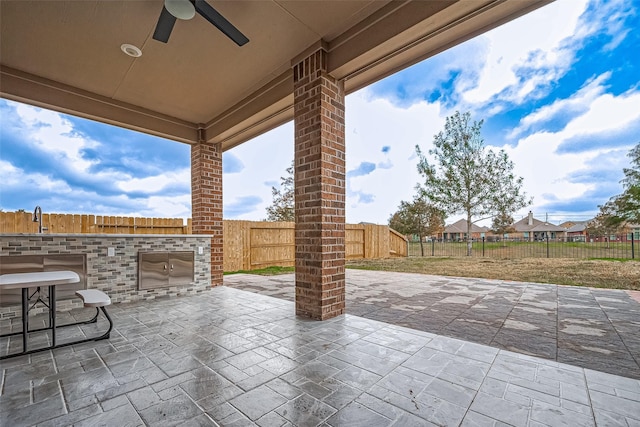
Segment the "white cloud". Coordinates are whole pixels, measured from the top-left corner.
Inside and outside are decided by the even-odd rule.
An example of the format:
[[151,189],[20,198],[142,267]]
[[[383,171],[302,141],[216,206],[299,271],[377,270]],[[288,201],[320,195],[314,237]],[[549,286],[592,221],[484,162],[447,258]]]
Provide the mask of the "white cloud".
[[459,101],[459,93],[449,93],[446,85],[451,79],[455,79],[456,89],[460,92],[473,88],[477,84],[478,72],[484,64],[487,53],[488,40],[479,37],[453,47],[439,54],[380,81],[371,86],[367,94],[373,97],[378,96],[389,99],[395,104],[406,107],[426,99],[440,98],[451,104]]
[[[99,159],[89,159],[84,155],[84,151],[90,149],[100,150],[101,143],[75,130],[72,123],[60,113],[19,103],[8,102],[8,106],[12,106],[20,123],[19,127],[24,134],[21,140],[24,144],[29,144],[31,151],[45,153],[50,158],[55,160],[58,171],[84,178],[86,182],[112,182],[117,184],[120,180],[130,178],[129,174],[121,171],[109,170],[92,170],[101,163]],[[30,172],[30,176],[43,175],[38,180],[39,188],[44,189],[47,185],[59,192],[66,191],[71,191],[71,187],[65,182],[60,179],[51,179],[51,171],[45,170],[42,174]]]
[[[128,215],[136,207],[150,216],[170,216],[174,214],[190,216],[190,196],[188,189],[184,197],[175,195],[175,191],[168,197],[156,196],[145,200],[140,198],[132,200],[125,194],[113,194],[113,189],[120,189],[125,192],[142,191],[158,191],[179,183],[190,183],[190,169],[169,172],[162,175],[145,178],[131,178],[136,172],[135,166],[125,170],[111,167],[112,158],[100,158],[101,143],[76,130],[72,121],[59,113],[14,102],[5,101],[6,113],[12,117],[12,122],[8,125],[11,130],[5,144],[21,144],[22,150],[11,157],[25,164],[21,168],[7,160],[0,160],[0,179],[2,183],[3,207],[30,209],[26,204],[38,204],[48,212],[64,212],[121,215]],[[132,159],[121,159],[125,165]],[[34,163],[28,162],[32,156],[36,159]],[[87,150],[91,152],[91,158],[87,158]],[[23,201],[19,199],[24,194]]]
[[3,192],[7,192],[11,190],[19,190],[31,188],[40,191],[54,191],[62,194],[72,192],[71,187],[65,182],[61,180],[53,180],[45,174],[37,173],[26,173],[23,169],[16,167],[10,163],[0,159],[0,181],[2,185]]
[[3,186],[10,185],[20,182],[21,176],[23,171],[21,169],[17,168],[10,163],[6,161],[0,160],[0,180],[3,184]]
[[146,200],[146,208],[142,209],[140,213],[143,216],[167,217],[174,218],[191,218],[191,195],[189,194],[172,197],[152,196]]
[[503,147],[515,165],[515,174],[524,178],[524,188],[528,195],[534,197],[534,205],[523,210],[532,210],[537,211],[536,207],[543,205],[548,201],[548,194],[553,194],[556,198],[569,199],[577,197],[590,189],[589,185],[578,183],[570,183],[566,181],[566,177],[573,172],[584,168],[586,163],[594,155],[574,154],[554,154],[560,142],[559,134],[544,132],[534,134],[520,140],[516,147]]
[[23,104],[17,104],[16,112],[24,124],[23,129],[28,129],[29,137],[24,139],[33,144],[40,150],[48,153],[61,161],[66,167],[81,171],[87,170],[95,163],[84,158],[81,153],[83,149],[99,147],[98,143],[74,132],[72,124],[58,113],[48,110],[38,108]]
[[[290,122],[228,151],[241,161],[244,167],[241,173],[224,173],[223,178],[223,196],[225,206],[236,206],[244,201],[252,201],[248,204],[253,207],[253,211],[228,218],[229,219],[261,220],[266,218],[266,208],[272,204],[271,186],[267,183],[275,182],[280,183],[280,177],[286,177],[286,169],[291,166],[294,151],[293,134],[293,123]],[[256,198],[262,199],[262,203],[255,205]]]
[[630,16],[637,14],[636,8],[633,4],[634,0],[594,0],[587,14],[587,18],[582,21],[580,26],[575,30],[581,38],[596,33],[603,33],[612,39],[602,48],[606,51],[610,51],[616,48],[630,32],[630,28],[625,28],[625,20]]
[[[386,166],[392,163],[393,167],[379,167],[370,174],[349,179],[349,189],[356,194],[370,194],[374,196],[372,201],[364,197],[362,204],[358,197],[346,197],[346,212],[347,222],[365,222],[385,223],[397,208],[401,201],[411,201],[415,193],[415,185],[421,180],[416,168],[415,145],[419,144],[423,149],[428,150],[434,135],[442,128],[444,121],[441,115],[439,104],[417,103],[408,108],[402,108],[385,99],[371,97],[366,88],[346,97],[346,156],[347,170],[353,170],[363,161],[374,162]],[[391,147],[386,154],[381,151],[386,146]]]
[[[474,88],[463,93],[463,99],[472,104],[479,104],[487,102],[494,96],[503,92],[502,98],[516,102],[520,102],[532,94],[542,85],[554,81],[567,70],[573,57],[575,46],[568,46],[562,42],[575,33],[580,16],[586,8],[587,0],[556,1],[555,2],[495,29],[481,37],[488,40],[488,51],[485,64],[479,74],[480,78]],[[523,69],[531,70],[527,79],[523,83],[516,72]],[[582,32],[582,37],[586,36],[588,32]]]
[[388,158],[382,161],[381,161],[377,164],[377,168],[380,169],[391,169],[393,166],[393,164],[390,159],[389,160]]
[[552,119],[558,115],[587,110],[596,97],[600,96],[605,90],[603,83],[610,78],[611,73],[607,72],[589,81],[579,90],[568,98],[557,100],[534,111],[520,120],[520,124],[507,137],[511,139],[530,129],[535,125],[546,121]]
[[[605,131],[624,128],[640,118],[640,92],[636,89],[627,92],[617,97],[609,93],[604,94],[596,98],[589,106],[588,112],[572,121],[567,125],[566,130],[567,134],[571,136],[583,134],[591,134],[600,133]],[[638,141],[629,141],[630,144]]]
[[[636,91],[623,94],[617,97],[605,92],[594,98],[587,96],[586,111],[574,118],[559,132],[541,132],[532,134],[518,141],[517,146],[504,148],[516,165],[516,173],[524,177],[525,187],[528,193],[534,197],[534,209],[552,200],[550,194],[554,199],[567,200],[576,199],[599,186],[618,187],[617,183],[610,183],[594,181],[588,184],[571,182],[570,176],[585,171],[617,171],[629,162],[624,159],[626,151],[604,144],[583,150],[558,150],[562,143],[578,136],[604,133],[608,131],[624,129],[640,119],[640,92]],[[629,149],[638,141],[629,141]],[[593,211],[597,210],[597,206],[593,206]]]
[[134,192],[156,193],[169,186],[179,183],[190,182],[191,176],[190,168],[176,171],[167,171],[160,175],[146,177],[144,178],[132,178],[120,181],[115,183],[116,187],[127,193]]

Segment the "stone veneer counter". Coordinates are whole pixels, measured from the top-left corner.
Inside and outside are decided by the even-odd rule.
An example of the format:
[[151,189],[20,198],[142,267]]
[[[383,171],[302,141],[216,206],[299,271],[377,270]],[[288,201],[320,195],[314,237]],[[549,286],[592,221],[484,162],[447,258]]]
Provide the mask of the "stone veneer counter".
[[[210,289],[211,285],[211,235],[192,235],[85,234],[0,234],[0,254],[3,258],[9,256],[78,254],[86,256],[86,289],[98,289],[106,292],[114,303],[127,302],[145,299],[152,299],[163,296],[172,296],[194,294]],[[194,281],[190,284],[146,290],[138,290],[138,260],[139,252],[176,252],[179,251],[194,251]],[[58,305],[61,311],[81,306],[80,300],[67,300]],[[16,312],[9,307],[1,307],[0,318],[10,311]],[[113,255],[109,255],[109,248],[113,248]]]

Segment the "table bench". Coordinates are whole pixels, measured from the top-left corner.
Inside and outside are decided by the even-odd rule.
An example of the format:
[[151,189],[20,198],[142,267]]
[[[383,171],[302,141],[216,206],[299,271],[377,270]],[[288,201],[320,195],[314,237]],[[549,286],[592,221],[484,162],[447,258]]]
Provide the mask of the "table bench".
[[111,318],[107,312],[105,307],[111,304],[110,297],[105,293],[96,289],[87,289],[85,290],[80,290],[76,291],[76,295],[82,299],[85,307],[96,307],[96,314],[93,318],[97,321],[99,310],[101,310],[106,318],[109,322],[109,328],[104,334],[98,337],[92,338],[83,341],[81,342],[93,340],[96,341],[110,338],[110,333],[113,327],[113,323]]

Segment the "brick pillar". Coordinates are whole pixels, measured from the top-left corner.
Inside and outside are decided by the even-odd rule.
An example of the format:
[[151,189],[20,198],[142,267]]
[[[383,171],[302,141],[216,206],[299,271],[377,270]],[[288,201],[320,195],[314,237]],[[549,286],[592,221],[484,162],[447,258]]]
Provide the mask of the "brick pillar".
[[223,198],[222,175],[222,148],[220,143],[215,144],[202,141],[191,146],[191,178],[192,200],[192,234],[211,234],[211,282],[212,286],[221,285],[223,280]]
[[296,314],[320,320],[332,318],[345,312],[345,184],[344,85],[327,73],[327,56],[325,51],[320,49],[294,66],[295,174],[295,248]]

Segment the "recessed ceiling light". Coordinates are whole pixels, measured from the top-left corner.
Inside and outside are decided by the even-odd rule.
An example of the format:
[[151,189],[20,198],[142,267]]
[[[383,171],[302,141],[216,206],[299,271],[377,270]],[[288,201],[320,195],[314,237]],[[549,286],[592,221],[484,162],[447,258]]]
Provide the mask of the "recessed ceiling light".
[[142,51],[137,47],[133,45],[124,43],[126,44],[121,44],[121,50],[126,54],[129,56],[136,58],[142,56]]

